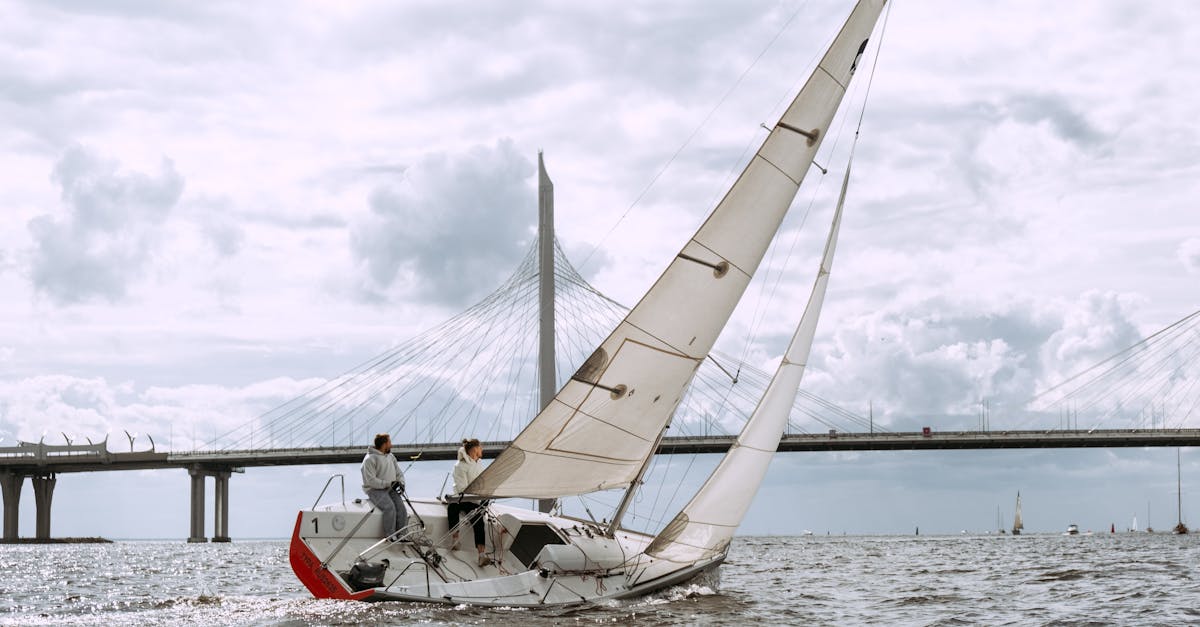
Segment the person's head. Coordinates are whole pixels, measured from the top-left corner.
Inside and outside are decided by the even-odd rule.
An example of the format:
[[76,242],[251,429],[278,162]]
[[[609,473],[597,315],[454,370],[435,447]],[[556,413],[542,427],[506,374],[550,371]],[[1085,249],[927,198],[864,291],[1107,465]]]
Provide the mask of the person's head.
[[391,446],[390,435],[386,433],[380,433],[375,436],[374,441],[374,448],[385,454],[390,452]]
[[474,438],[470,438],[468,439],[464,439],[462,443],[463,448],[469,457],[473,460],[479,460],[482,456],[482,447],[479,440]]

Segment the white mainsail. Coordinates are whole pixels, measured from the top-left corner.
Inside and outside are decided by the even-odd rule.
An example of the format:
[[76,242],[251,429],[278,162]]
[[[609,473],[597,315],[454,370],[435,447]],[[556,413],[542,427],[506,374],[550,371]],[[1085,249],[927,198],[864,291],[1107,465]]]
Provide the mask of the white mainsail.
[[775,453],[791,412],[811,349],[832,266],[850,174],[848,165],[814,286],[800,322],[777,370],[758,405],[731,448],[706,482],[692,499],[644,551],[649,556],[674,562],[691,563],[724,553],[750,505]]
[[1015,534],[1024,529],[1022,518],[1020,492],[1017,493],[1014,520],[1012,531]]
[[727,194],[639,303],[561,389],[555,397],[465,491],[472,494],[493,497],[551,498],[627,486],[633,482],[658,442],[686,388],[736,306],[787,211],[830,125],[886,0],[860,0],[814,72]]

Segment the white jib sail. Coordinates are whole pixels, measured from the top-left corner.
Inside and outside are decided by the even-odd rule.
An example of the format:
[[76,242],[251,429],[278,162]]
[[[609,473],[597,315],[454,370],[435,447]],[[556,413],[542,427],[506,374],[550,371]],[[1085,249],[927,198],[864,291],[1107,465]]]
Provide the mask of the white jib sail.
[[793,406],[810,352],[831,271],[850,174],[848,165],[816,279],[803,315],[779,366],[762,398],[733,445],[703,486],[692,499],[660,533],[644,552],[649,556],[674,562],[691,563],[723,553],[752,502],[777,448]]
[[552,498],[628,486],[653,450],[698,366],[706,356],[743,293],[787,211],[836,112],[885,0],[860,0],[815,71],[730,190],[638,304],[561,389],[556,396],[468,488],[467,493],[492,497]]

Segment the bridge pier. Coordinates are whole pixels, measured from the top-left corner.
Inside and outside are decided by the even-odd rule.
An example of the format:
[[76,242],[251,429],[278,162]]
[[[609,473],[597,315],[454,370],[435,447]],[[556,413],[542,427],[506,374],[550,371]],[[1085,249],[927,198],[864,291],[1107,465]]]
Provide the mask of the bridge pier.
[[53,494],[56,484],[56,477],[54,473],[47,475],[36,475],[31,478],[34,490],[36,511],[35,538],[41,540],[45,540],[51,538],[51,509]]
[[234,470],[241,472],[241,469],[219,468],[193,466],[188,469],[191,480],[191,495],[189,543],[202,543],[210,541],[205,534],[205,478],[211,475],[214,479],[214,488],[213,535],[210,542],[231,543],[228,529],[229,511],[229,478]]
[[228,532],[228,491],[230,471],[213,473],[215,483],[214,506],[214,535],[211,542],[222,542],[227,543],[231,541]]
[[205,472],[198,468],[189,468],[189,474],[191,478],[190,530],[188,539],[188,543],[202,543],[207,542],[204,523],[205,497]]
[[0,490],[3,496],[3,541],[16,541],[19,537],[19,502],[24,481],[24,475],[16,473],[0,473]]

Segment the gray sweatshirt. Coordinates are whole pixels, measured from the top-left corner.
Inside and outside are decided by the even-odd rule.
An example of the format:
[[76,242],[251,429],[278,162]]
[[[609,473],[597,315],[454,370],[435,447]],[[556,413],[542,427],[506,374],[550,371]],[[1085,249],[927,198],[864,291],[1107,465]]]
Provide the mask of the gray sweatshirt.
[[387,489],[394,480],[404,483],[404,478],[398,462],[392,454],[385,454],[372,447],[368,451],[361,464],[362,484],[364,490],[371,489]]

